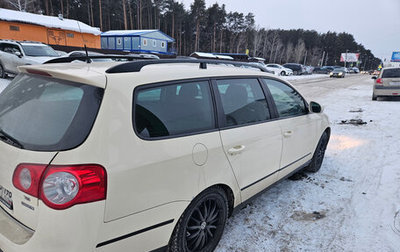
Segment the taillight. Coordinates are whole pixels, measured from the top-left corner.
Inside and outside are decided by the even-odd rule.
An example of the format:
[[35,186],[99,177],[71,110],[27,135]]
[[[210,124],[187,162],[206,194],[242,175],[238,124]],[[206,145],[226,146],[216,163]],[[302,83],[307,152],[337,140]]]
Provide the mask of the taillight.
[[376,81],[376,83],[381,84],[383,84],[383,82],[382,78],[378,78]]
[[18,165],[14,172],[13,177],[13,183],[15,187],[24,192],[32,196],[37,197],[38,197],[40,178],[47,165],[35,164],[21,164],[19,165]]
[[40,199],[49,207],[55,209],[65,209],[74,205],[102,200],[106,199],[107,175],[105,170],[102,166],[94,164],[65,166],[63,165],[51,165],[46,168],[46,165],[20,164],[14,173],[13,182],[16,187],[22,191]]

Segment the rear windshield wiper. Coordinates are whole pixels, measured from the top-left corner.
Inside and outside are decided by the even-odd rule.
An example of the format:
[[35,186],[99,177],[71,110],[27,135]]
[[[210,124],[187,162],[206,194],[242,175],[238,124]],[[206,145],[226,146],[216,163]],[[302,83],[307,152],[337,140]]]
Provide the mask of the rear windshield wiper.
[[6,133],[1,129],[0,130],[0,139],[5,142],[9,144],[13,145],[22,149],[24,149],[23,145],[17,140],[8,134]]

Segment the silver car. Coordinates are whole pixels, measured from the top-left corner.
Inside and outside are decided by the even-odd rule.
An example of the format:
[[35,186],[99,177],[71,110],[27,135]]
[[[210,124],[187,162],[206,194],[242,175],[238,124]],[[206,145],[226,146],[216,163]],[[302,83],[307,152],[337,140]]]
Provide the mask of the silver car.
[[372,100],[377,100],[378,97],[400,97],[400,68],[398,67],[392,67],[388,68],[383,68],[379,75],[371,77],[376,80],[375,81],[373,89]]
[[41,64],[51,59],[59,57],[56,51],[49,46],[39,42],[18,41],[6,40],[0,40],[0,78],[5,78],[7,74],[17,74],[18,72],[17,66]]

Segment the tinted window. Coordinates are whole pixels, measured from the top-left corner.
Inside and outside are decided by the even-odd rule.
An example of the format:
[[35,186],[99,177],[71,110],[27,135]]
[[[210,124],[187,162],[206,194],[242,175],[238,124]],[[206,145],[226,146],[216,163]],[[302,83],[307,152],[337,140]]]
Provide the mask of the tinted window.
[[296,116],[306,114],[308,113],[303,99],[298,92],[289,86],[281,82],[275,80],[269,79],[263,79],[264,84],[266,84],[270,91],[275,103],[280,117]]
[[270,115],[265,96],[257,79],[229,79],[227,80],[218,80],[217,83],[218,90],[221,98],[223,108],[226,121],[226,126],[240,125],[244,124],[253,123],[270,119]]
[[30,75],[18,75],[0,95],[0,130],[21,144],[22,148],[33,150],[39,150],[54,151],[70,149],[80,144],[85,140],[91,129],[98,111],[103,94],[103,89],[98,88],[82,84],[58,80],[53,78],[47,78]]
[[136,92],[135,103],[135,114],[134,123],[137,133],[144,138],[160,137],[187,134],[213,129],[215,127],[213,107],[208,82],[203,81],[199,82],[194,82],[179,84],[166,85],[154,88],[140,89]]
[[382,78],[400,78],[400,68],[395,68],[393,69],[384,69],[383,73],[382,74]]

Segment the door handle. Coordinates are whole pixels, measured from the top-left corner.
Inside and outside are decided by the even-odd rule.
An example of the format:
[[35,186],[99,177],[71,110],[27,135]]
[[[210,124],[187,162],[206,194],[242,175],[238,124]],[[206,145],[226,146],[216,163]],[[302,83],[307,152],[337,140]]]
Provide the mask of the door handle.
[[245,149],[245,146],[243,145],[239,145],[235,146],[229,149],[228,152],[231,155],[239,154],[240,153]]
[[293,135],[293,131],[289,130],[287,132],[286,130],[283,134],[284,137],[289,137]]

